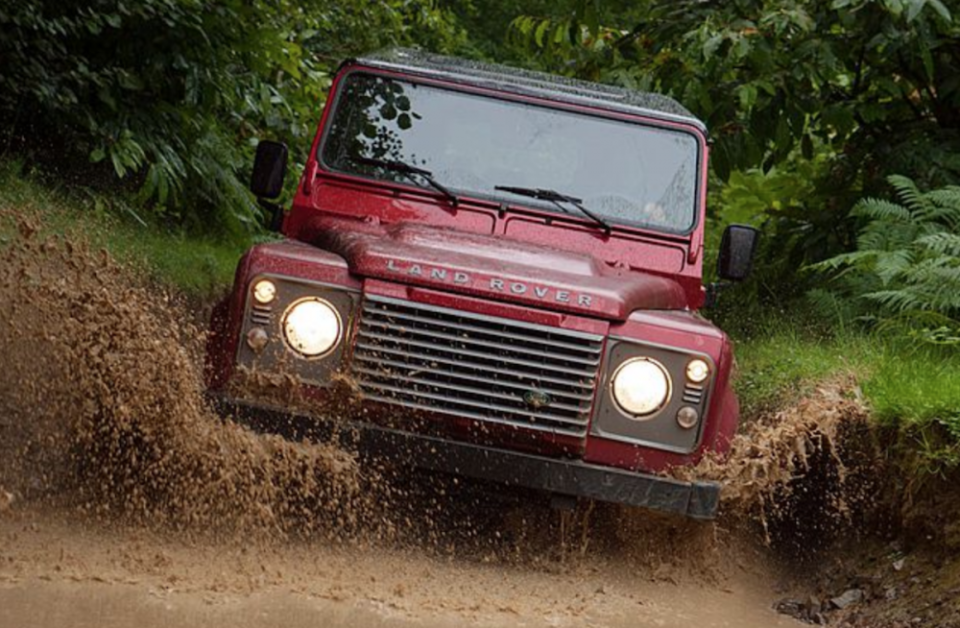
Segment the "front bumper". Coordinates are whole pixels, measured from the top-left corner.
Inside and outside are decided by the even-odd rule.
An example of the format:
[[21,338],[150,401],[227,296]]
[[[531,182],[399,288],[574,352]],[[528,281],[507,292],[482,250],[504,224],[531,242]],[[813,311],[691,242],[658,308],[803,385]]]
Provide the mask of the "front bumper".
[[[551,458],[433,437],[359,422],[351,422],[344,437],[348,445],[363,453],[387,457],[398,463],[565,495],[647,508],[703,520],[714,519],[718,511],[720,486],[717,482],[701,481],[689,482],[643,473],[584,463],[576,460]],[[259,432],[278,433],[293,439],[326,440],[334,433],[334,424],[306,414],[291,412],[279,407],[258,404],[215,395],[212,400],[218,411]]]

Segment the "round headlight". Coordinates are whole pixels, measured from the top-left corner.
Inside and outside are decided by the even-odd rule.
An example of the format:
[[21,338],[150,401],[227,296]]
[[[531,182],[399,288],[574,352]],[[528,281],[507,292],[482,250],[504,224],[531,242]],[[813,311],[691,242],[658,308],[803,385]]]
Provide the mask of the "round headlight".
[[663,366],[650,358],[634,358],[623,363],[614,374],[612,381],[613,397],[622,410],[635,418],[647,417],[662,408],[669,398],[671,389],[671,380]]
[[275,298],[277,290],[276,286],[271,280],[263,279],[254,284],[252,292],[256,301],[264,305],[270,303]]
[[694,383],[699,384],[706,380],[710,372],[710,368],[706,361],[698,358],[694,358],[688,363],[686,369],[686,375],[689,380]]
[[286,342],[293,350],[307,358],[315,358],[328,354],[337,344],[341,335],[341,323],[339,314],[329,302],[320,298],[313,297],[299,300],[288,308],[283,318],[282,327]]

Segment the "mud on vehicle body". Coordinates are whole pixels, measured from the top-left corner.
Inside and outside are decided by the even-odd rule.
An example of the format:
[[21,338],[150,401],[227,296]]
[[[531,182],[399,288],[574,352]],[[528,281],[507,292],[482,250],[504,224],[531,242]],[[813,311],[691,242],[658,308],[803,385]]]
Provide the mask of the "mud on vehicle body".
[[[712,482],[682,482],[663,475],[669,468],[695,464],[706,452],[726,452],[738,422],[738,405],[730,386],[731,346],[727,336],[696,313],[709,294],[702,281],[708,142],[703,124],[669,98],[402,50],[346,62],[337,74],[290,211],[275,210],[283,241],[254,246],[240,261],[232,295],[215,311],[209,351],[209,386],[223,407],[261,429],[320,439],[331,430],[331,418],[236,394],[228,384],[241,372],[292,372],[302,392],[319,403],[336,394],[337,382],[350,381],[359,401],[351,405],[349,432],[357,445],[422,466],[575,496],[626,503],[710,519],[716,513],[719,487]],[[279,196],[286,166],[286,147],[261,141],[251,187],[262,200]],[[736,281],[748,273],[757,233],[736,225],[725,232],[720,257],[720,277]]]

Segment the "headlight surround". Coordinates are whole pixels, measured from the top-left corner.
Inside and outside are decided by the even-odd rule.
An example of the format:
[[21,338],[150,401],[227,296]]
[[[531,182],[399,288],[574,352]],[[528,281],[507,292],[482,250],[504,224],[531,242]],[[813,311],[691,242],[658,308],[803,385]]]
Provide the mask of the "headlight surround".
[[323,358],[336,348],[342,336],[342,321],[339,313],[331,303],[319,297],[306,297],[296,301],[289,306],[284,313],[281,325],[284,339],[289,347],[300,356],[309,359]]
[[671,398],[672,381],[666,368],[657,361],[647,357],[636,357],[626,361],[618,367],[611,380],[612,396],[619,409],[632,418],[640,420],[650,418],[666,405]]

